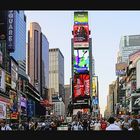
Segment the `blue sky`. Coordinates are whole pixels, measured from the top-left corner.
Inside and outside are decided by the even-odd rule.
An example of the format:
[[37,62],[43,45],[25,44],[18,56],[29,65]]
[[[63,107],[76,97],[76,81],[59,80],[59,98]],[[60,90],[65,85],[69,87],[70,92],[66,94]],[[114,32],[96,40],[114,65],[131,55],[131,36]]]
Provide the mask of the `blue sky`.
[[[121,36],[126,35],[131,35],[140,34],[140,11],[102,11],[104,10],[96,11],[92,11],[88,11],[89,23],[89,29],[91,30],[92,46],[92,53],[95,60],[95,73],[98,77],[99,81],[99,99],[101,111],[102,114],[107,103],[107,95],[109,90],[108,88],[112,81],[116,80],[115,69],[115,64],[117,60],[117,53],[119,49],[119,45]],[[38,22],[41,27],[42,31],[46,36],[49,42],[49,48],[59,48],[64,56],[65,79],[65,84],[69,84],[71,75],[71,41],[72,35],[71,31],[73,30],[74,18],[74,11],[47,11],[41,10],[35,11],[31,10],[29,11],[25,11],[27,18],[27,31],[29,28],[29,22]]]

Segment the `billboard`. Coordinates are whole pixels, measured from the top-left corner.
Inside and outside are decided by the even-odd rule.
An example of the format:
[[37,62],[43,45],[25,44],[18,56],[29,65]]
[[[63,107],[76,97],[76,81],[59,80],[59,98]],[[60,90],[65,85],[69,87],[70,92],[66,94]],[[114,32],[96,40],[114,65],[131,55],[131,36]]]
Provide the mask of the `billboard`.
[[127,63],[123,63],[125,62],[121,63],[117,63],[116,66],[116,75],[119,76],[124,76],[126,73]]
[[28,98],[27,105],[27,111],[28,117],[33,117],[35,112],[34,113],[35,108],[35,104],[33,100],[29,99]]
[[0,67],[2,65],[3,61],[3,55],[0,49]]
[[79,42],[75,42],[77,43],[74,43],[73,47],[76,49],[82,48],[80,49],[85,48],[89,48],[89,42],[81,42],[83,43]]
[[74,12],[74,24],[88,24],[88,12]]
[[5,82],[5,72],[1,67],[0,70],[0,91],[5,92],[6,91]]
[[0,101],[0,119],[6,119],[6,103]]
[[95,96],[97,96],[98,92],[98,87],[97,89],[98,83],[97,78],[98,77],[94,76],[92,78],[92,94],[93,98]]
[[74,50],[73,63],[74,73],[80,74],[89,73],[89,50],[87,49],[76,49],[78,50]]
[[129,61],[133,61],[137,59],[138,58],[140,58],[140,50],[137,51],[129,55]]
[[73,93],[73,97],[74,99],[78,98],[82,98],[80,97],[84,98],[88,97],[89,99],[90,95],[90,75],[88,74],[80,74],[78,75],[74,75],[74,80],[73,85],[74,83],[73,87],[74,87]]
[[10,91],[10,97],[9,95],[10,99],[10,108],[12,112],[18,112],[18,97],[16,92],[14,91]]
[[132,96],[132,110],[140,110],[140,96]]
[[6,41],[7,45],[7,49],[11,52],[14,52],[15,50],[15,11],[13,10],[8,10],[7,17],[7,43]]
[[99,101],[98,103],[98,97],[94,97],[92,100],[92,105],[98,105]]
[[20,103],[21,107],[23,107],[27,108],[27,102],[26,97],[25,99],[22,95],[20,98]]
[[16,90],[18,77],[18,66],[11,58],[11,88],[15,90]]
[[139,59],[136,64],[136,88],[139,89],[140,87],[140,59]]
[[73,26],[74,36],[74,43],[80,42],[81,43],[85,42],[89,42],[89,29],[88,25],[75,25]]

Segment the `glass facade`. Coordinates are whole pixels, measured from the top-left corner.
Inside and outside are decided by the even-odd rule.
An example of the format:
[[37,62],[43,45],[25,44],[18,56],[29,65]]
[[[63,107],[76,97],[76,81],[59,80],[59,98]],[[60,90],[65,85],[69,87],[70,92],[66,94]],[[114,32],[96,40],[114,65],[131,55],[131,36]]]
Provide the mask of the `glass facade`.
[[120,54],[122,57],[122,62],[126,62],[127,63],[130,53],[131,54],[139,50],[140,50],[140,35],[132,35],[128,36],[124,36],[121,38],[120,45]]
[[49,84],[49,43],[45,35],[42,34],[42,86],[46,88],[48,88]]
[[22,11],[16,10],[15,15],[15,52],[10,54],[12,55],[10,56],[13,56],[15,60],[25,60],[26,54],[26,17],[24,13],[24,11]]

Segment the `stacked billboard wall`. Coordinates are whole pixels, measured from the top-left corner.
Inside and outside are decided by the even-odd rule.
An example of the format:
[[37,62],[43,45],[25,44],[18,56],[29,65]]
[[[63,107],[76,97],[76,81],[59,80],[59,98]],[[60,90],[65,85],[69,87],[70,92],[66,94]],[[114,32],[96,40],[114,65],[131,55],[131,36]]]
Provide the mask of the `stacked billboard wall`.
[[88,22],[88,12],[74,12],[74,21],[73,30],[72,32],[73,36],[71,45],[72,49],[72,97],[73,107],[76,108],[82,109],[83,108],[90,108],[90,90],[91,78],[90,74],[91,69],[90,64],[92,60],[91,54],[92,56],[91,49],[90,40],[89,36],[90,34]]

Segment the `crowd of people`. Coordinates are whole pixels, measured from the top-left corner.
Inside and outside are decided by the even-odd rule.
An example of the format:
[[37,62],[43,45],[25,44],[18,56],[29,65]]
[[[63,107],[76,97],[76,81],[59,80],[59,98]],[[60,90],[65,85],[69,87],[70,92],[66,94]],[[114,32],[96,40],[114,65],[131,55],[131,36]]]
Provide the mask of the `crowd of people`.
[[106,131],[110,130],[108,131],[115,130],[113,131],[124,130],[140,130],[140,123],[137,119],[133,118],[128,117],[130,116],[123,117],[125,118],[113,117],[111,115],[111,117],[107,119],[103,118],[96,118],[92,117],[88,119],[84,119],[82,120],[77,117],[75,118],[74,119],[71,124],[68,125],[70,125],[69,130],[73,131],[77,130],[90,131],[97,131],[99,130]]
[[[68,131],[96,131],[103,130],[101,131],[120,130],[126,130],[130,131],[135,130],[140,130],[140,124],[137,119],[133,118],[131,118],[127,116],[123,118],[115,117],[111,117],[107,119],[105,118],[99,118],[91,116],[83,117],[82,115],[78,114],[72,117],[72,121],[68,123],[66,122],[68,129]],[[37,121],[33,120],[27,121],[22,121],[19,123],[7,123],[6,121],[2,120],[0,122],[0,131],[15,131],[17,130],[24,131],[28,130],[39,131],[43,130],[48,131],[56,131],[59,129],[56,129],[64,124],[65,120],[57,119],[52,119],[50,118],[48,119]]]

